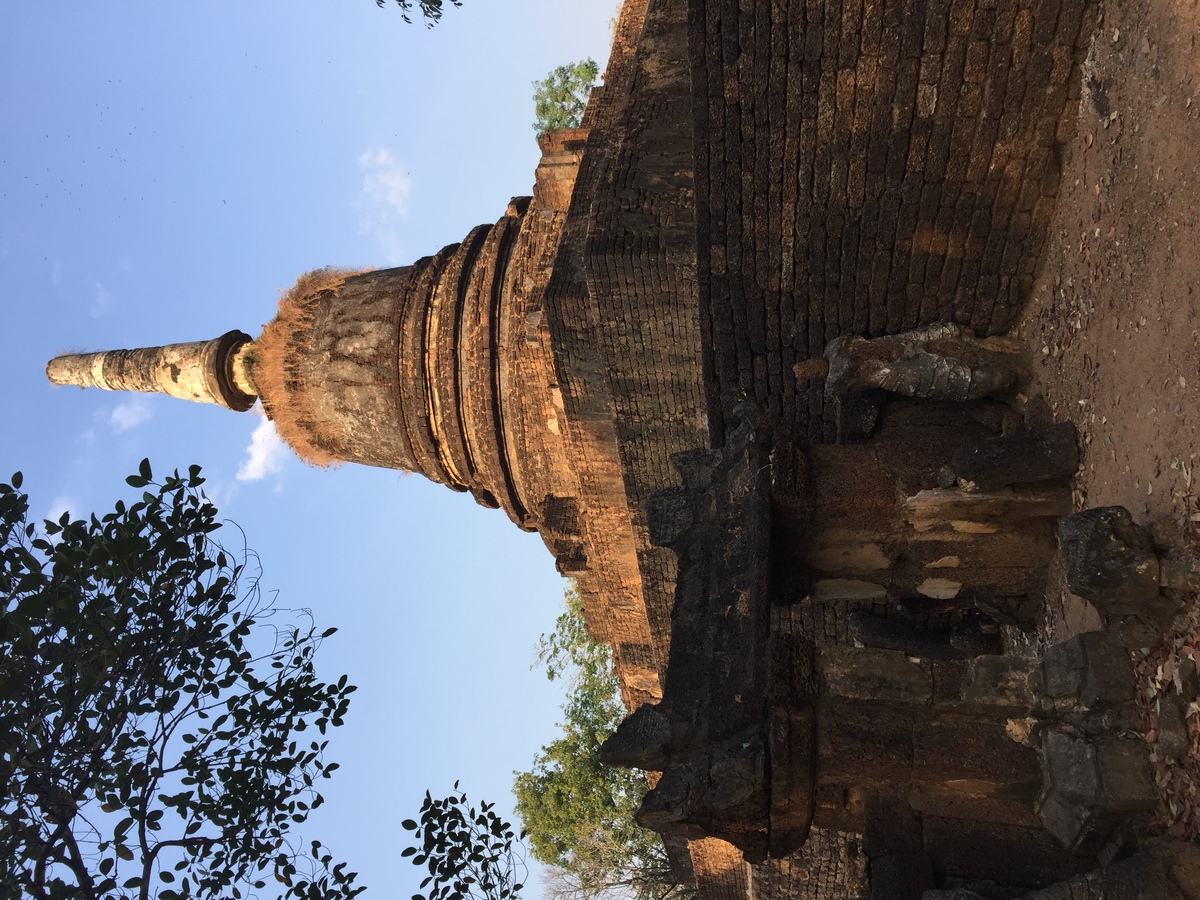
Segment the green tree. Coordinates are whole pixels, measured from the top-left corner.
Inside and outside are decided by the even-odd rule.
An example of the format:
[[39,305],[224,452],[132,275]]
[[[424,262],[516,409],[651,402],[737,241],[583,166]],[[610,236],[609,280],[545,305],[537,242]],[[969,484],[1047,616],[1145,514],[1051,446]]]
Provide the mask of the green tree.
[[572,685],[564,710],[563,735],[536,754],[531,771],[516,773],[514,788],[516,807],[527,832],[532,857],[552,868],[551,888],[557,895],[574,898],[596,898],[609,892],[633,896],[641,900],[662,900],[686,890],[673,882],[663,845],[657,835],[637,825],[634,815],[648,786],[642,773],[605,766],[599,761],[599,747],[625,716],[608,646],[595,642],[586,631],[579,593],[572,589],[566,595],[566,609],[558,619],[554,631],[541,640],[539,658],[551,680],[566,679]]
[[580,126],[590,91],[599,76],[598,64],[591,57],[581,61],[557,67],[543,80],[534,82],[535,121],[533,127],[538,137],[550,130],[562,128],[576,128]]
[[[432,27],[441,19],[444,9],[444,0],[395,0],[396,5],[400,8],[403,20],[407,23],[411,23],[410,12],[416,5],[424,19],[427,27]],[[459,8],[462,4],[461,0],[447,0],[454,6]],[[387,0],[376,0],[377,6],[384,8]]]
[[342,724],[353,686],[316,680],[312,654],[333,629],[317,633],[307,613],[287,621],[264,600],[242,554],[237,559],[213,541],[217,512],[202,494],[199,466],[154,483],[148,461],[128,483],[144,491],[139,500],[100,517],[31,523],[19,473],[0,489],[0,895],[7,898],[218,898],[263,895],[268,884],[289,898],[350,898],[360,892],[354,877],[316,841],[302,847],[290,831],[323,802],[315,786],[338,766],[324,761],[326,728]]

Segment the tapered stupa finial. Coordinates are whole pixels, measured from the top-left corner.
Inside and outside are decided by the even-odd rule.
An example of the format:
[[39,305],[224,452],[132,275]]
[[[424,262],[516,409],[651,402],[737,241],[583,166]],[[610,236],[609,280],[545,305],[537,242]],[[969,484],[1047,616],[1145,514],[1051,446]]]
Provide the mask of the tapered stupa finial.
[[128,391],[164,393],[177,398],[219,405],[235,411],[247,411],[258,397],[250,369],[254,344],[250,336],[237,329],[212,340],[129,350],[118,350],[58,356],[47,364],[47,375],[54,384]]

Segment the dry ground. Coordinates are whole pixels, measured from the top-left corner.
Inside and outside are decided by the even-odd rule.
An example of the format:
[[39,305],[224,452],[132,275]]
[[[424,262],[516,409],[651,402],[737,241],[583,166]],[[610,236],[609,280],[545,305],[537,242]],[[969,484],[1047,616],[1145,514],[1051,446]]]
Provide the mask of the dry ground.
[[[1123,505],[1143,524],[1167,517],[1179,521],[1200,551],[1200,279],[1200,0],[1125,0],[1104,4],[1100,28],[1089,56],[1077,135],[1065,156],[1063,187],[1044,267],[1018,334],[1028,342],[1035,361],[1035,391],[1042,393],[1060,416],[1078,424],[1084,451],[1075,500],[1081,506]],[[1200,711],[1188,683],[1200,655],[1200,602],[1193,602],[1185,625],[1137,658],[1147,742],[1151,744],[1163,798],[1157,825],[1180,834],[1200,835]],[[1056,640],[1100,625],[1093,610],[1062,594],[1050,637]],[[1166,743],[1169,725],[1157,714],[1182,691],[1186,730],[1175,727],[1190,752],[1181,760],[1172,759]]]

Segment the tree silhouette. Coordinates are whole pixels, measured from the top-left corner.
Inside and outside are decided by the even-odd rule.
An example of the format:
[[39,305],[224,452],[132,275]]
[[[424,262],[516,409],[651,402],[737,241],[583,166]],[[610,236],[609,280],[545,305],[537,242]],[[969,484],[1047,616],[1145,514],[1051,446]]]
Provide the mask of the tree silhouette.
[[[304,850],[290,832],[323,802],[315,786],[338,767],[323,760],[326,728],[341,725],[353,689],[345,679],[326,685],[315,678],[312,655],[334,628],[318,633],[306,613],[287,621],[265,601],[247,567],[248,553],[232,556],[211,538],[221,526],[202,491],[199,466],[155,483],[147,460],[127,483],[145,491],[139,500],[100,517],[31,523],[19,472],[0,491],[0,896],[50,898],[239,898],[271,887],[291,898],[351,898],[361,891],[351,873],[314,840]],[[314,740],[300,734],[311,728],[321,734]]]
[[[396,5],[400,8],[402,17],[406,23],[411,23],[410,13],[415,5],[419,10],[425,22],[427,27],[432,27],[441,19],[443,12],[444,0],[414,0],[395,0]],[[447,0],[454,6],[459,8],[462,4],[461,0]],[[376,0],[377,6],[384,8],[387,0]]]

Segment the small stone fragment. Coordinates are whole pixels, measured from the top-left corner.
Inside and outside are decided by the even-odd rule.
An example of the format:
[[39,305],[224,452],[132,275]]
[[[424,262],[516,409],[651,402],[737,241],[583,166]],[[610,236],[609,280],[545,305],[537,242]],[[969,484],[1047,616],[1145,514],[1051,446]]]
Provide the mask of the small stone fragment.
[[1162,699],[1159,709],[1157,725],[1157,739],[1156,748],[1160,756],[1175,759],[1182,759],[1188,754],[1190,743],[1187,726],[1178,696],[1168,695]]

